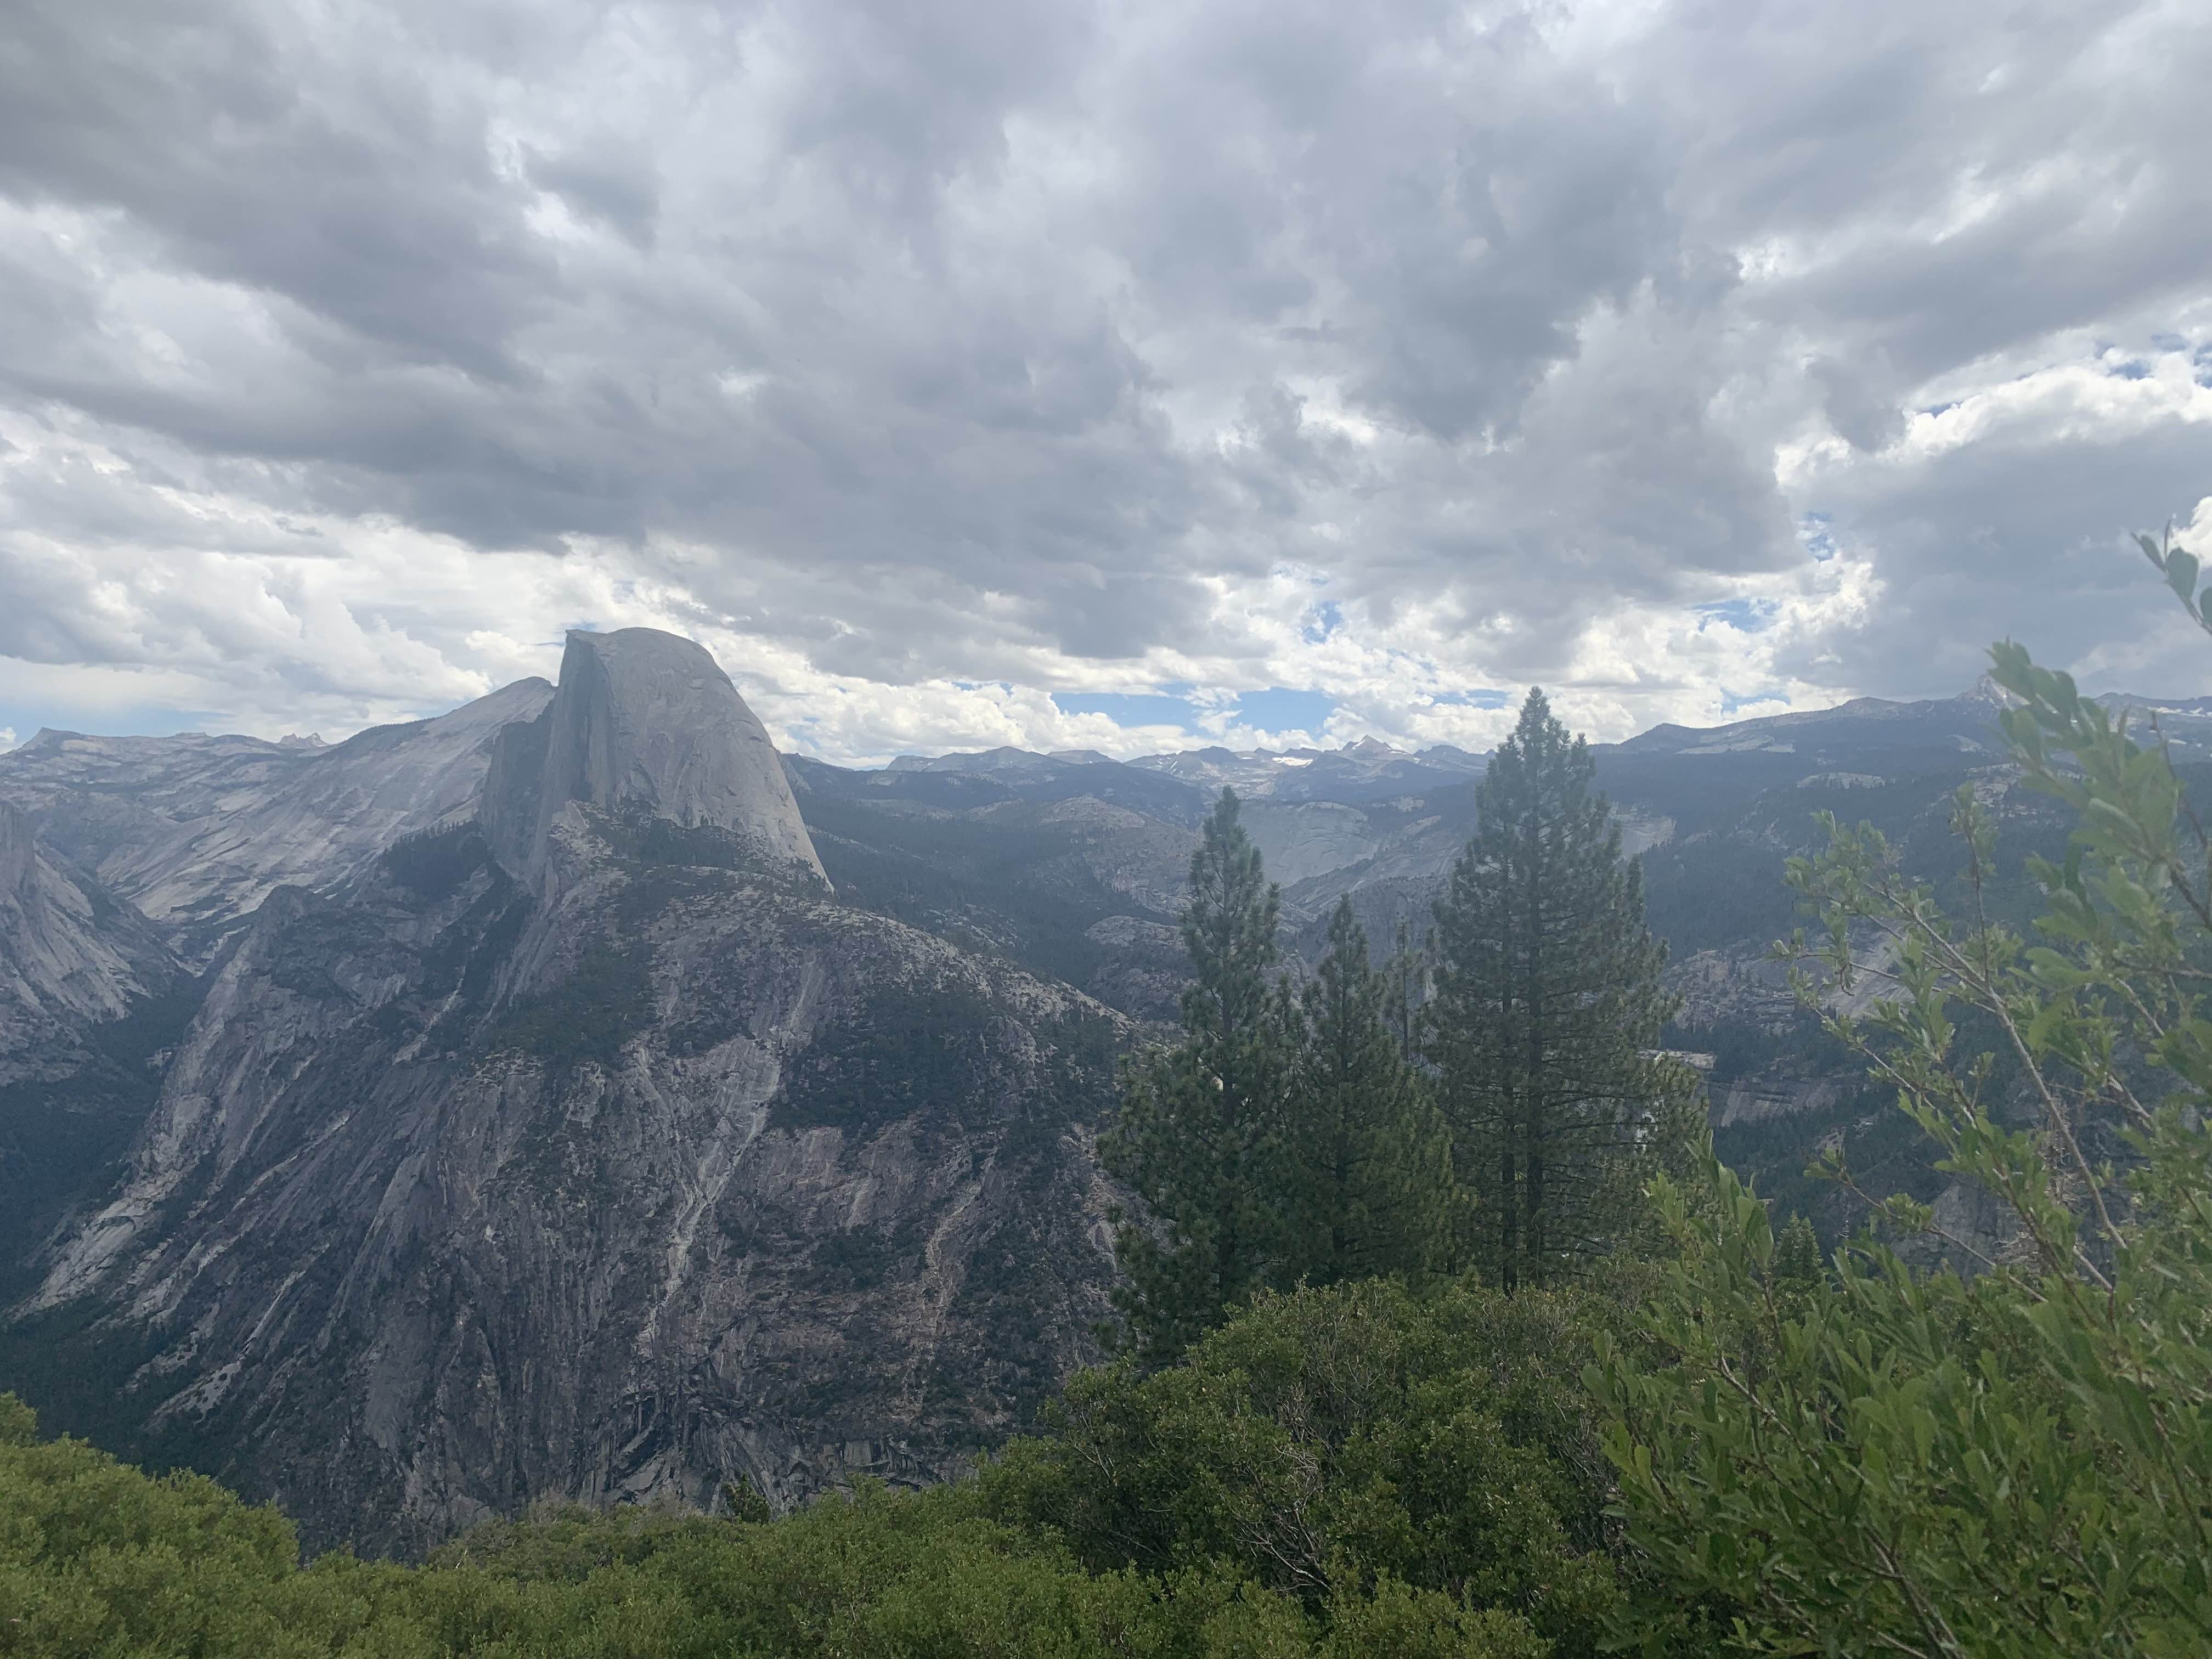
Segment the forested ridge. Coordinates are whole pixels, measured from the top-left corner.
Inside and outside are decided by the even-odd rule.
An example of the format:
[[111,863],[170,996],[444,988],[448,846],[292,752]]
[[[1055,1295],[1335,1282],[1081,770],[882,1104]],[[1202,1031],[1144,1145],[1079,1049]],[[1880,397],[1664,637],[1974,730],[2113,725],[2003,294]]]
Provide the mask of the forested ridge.
[[[2202,1655],[2212,1643],[2212,848],[2158,743],[2006,644],[1992,653],[2013,766],[2075,825],[2063,854],[2030,863],[2035,912],[1992,903],[1996,830],[1972,783],[1951,804],[1958,878],[1938,887],[1908,875],[1879,830],[1826,819],[1826,848],[1785,872],[1805,928],[1785,945],[1809,1029],[1862,1064],[1893,1112],[1998,1209],[1996,1247],[1959,1240],[1911,1196],[1863,1193],[1863,1228],[1836,1249],[1714,1158],[1692,1074],[1660,1045],[1672,1013],[1639,885],[1584,748],[1534,695],[1480,786],[1480,827],[1453,872],[1431,942],[1376,961],[1347,903],[1310,975],[1278,958],[1276,894],[1225,791],[1192,860],[1182,1039],[1127,1060],[1101,1156],[1127,1188],[1114,1358],[1071,1381],[1032,1434],[982,1459],[970,1480],[908,1494],[864,1485],[781,1518],[750,1488],[729,1489],[714,1513],[544,1509],[479,1527],[415,1566],[330,1554],[302,1565],[290,1523],[192,1473],[144,1474],[80,1441],[42,1439],[27,1407],[0,1398],[0,1655],[1250,1656],[1910,1655]],[[2209,632],[2193,558],[2148,541],[2143,550]],[[1860,1182],[1840,1154],[1809,1176],[1850,1194]]]

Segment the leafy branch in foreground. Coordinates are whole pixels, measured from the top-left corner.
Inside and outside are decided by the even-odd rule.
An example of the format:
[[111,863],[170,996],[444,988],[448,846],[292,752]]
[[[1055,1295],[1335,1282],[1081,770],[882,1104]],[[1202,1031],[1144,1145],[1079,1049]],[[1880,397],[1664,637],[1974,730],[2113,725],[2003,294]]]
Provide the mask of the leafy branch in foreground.
[[2160,744],[2008,643],[1992,652],[1995,679],[2018,701],[2002,718],[2020,781],[2070,805],[2078,824],[2063,866],[2030,860],[2045,905],[2030,939],[1991,919],[1994,781],[1960,790],[1952,816],[1964,854],[1962,906],[1947,910],[1927,884],[1905,879],[1879,832],[1826,821],[1827,847],[1790,872],[1820,927],[1790,943],[1797,994],[1861,1056],[1940,1151],[1939,1170],[1999,1200],[2006,1225],[1978,1239],[1942,1236],[1928,1206],[1892,1197],[1875,1207],[1887,1229],[1937,1236],[1954,1265],[1920,1270],[1870,1233],[1852,1242],[1814,1281],[1784,1270],[1765,1206],[1726,1170],[1711,1170],[1719,1203],[1698,1214],[1663,1181],[1658,1200],[1684,1250],[1650,1316],[1663,1360],[1607,1351],[1589,1374],[1613,1414],[1611,1443],[1635,1540],[1663,1573],[1734,1610],[1734,1646],[1741,1652],[1923,1656],[2202,1655],[2212,1644],[2212,1026],[2204,1009],[2212,922],[2206,843]]

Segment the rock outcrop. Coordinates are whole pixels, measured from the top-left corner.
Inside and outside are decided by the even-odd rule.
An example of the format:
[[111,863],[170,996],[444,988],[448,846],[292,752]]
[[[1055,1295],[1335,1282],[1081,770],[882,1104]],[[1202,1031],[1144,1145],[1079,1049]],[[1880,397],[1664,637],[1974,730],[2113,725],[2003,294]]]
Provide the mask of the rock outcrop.
[[28,884],[34,856],[30,823],[17,808],[6,802],[0,802],[0,896],[14,896]]
[[491,764],[483,815],[489,843],[509,872],[530,884],[542,880],[556,825],[576,806],[594,806],[694,830],[720,831],[771,864],[799,867],[820,879],[823,871],[781,764],[762,725],[710,654],[695,642],[656,629],[632,629],[604,634],[579,630],[568,635],[557,693],[537,720],[503,732]]
[[1268,876],[1288,890],[1306,880],[1370,860],[1381,848],[1381,839],[1365,813],[1352,805],[1333,802],[1282,803],[1262,798],[1243,807],[1241,815],[1245,829],[1262,854]]

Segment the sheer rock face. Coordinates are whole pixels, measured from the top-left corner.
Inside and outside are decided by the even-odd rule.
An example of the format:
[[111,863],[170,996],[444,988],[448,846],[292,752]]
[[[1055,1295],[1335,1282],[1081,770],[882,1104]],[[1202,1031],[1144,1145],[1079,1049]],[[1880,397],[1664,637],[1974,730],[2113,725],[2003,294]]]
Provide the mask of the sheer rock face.
[[0,894],[14,898],[27,885],[32,870],[33,854],[31,829],[27,819],[14,805],[0,800]]
[[694,641],[653,629],[633,629],[604,634],[576,631],[568,635],[557,694],[539,720],[504,732],[491,766],[483,815],[489,838],[504,866],[528,884],[543,881],[556,824],[580,804],[666,822],[687,830],[722,830],[774,865],[798,866],[820,879],[822,869],[780,760],[764,729],[709,653]]
[[767,738],[704,651],[668,635],[572,635],[558,692],[539,716],[492,727],[481,798],[330,884],[277,885],[215,959],[189,1027],[171,1046],[123,1178],[53,1237],[12,1317],[18,1340],[41,1341],[127,1425],[126,1455],[188,1462],[286,1507],[311,1543],[416,1553],[473,1522],[551,1495],[592,1501],[664,1497],[709,1507],[730,1480],[793,1504],[864,1472],[905,1483],[943,1479],[1014,1426],[1092,1351],[1112,1275],[1107,1191],[1088,1141],[1130,1023],[1073,990],[832,897]]
[[1268,877],[1287,890],[1311,878],[1372,860],[1382,844],[1365,813],[1352,805],[1332,802],[1280,803],[1264,798],[1245,805],[1241,815],[1246,830],[1262,855]]
[[343,902],[287,888],[273,895],[218,969],[118,1194],[70,1235],[21,1316],[96,1315],[83,1362],[144,1426],[145,1447],[191,1459],[299,1516],[310,1542],[415,1553],[475,1521],[549,1495],[714,1503],[724,1480],[749,1481],[781,1504],[799,1501],[863,1471],[908,1483],[949,1477],[1087,1358],[1111,1274],[1102,1182],[1083,1126],[1104,1104],[1122,1023],[1079,994],[758,872],[649,863],[618,854],[586,817],[559,826],[560,878],[532,896],[468,826],[401,848]]

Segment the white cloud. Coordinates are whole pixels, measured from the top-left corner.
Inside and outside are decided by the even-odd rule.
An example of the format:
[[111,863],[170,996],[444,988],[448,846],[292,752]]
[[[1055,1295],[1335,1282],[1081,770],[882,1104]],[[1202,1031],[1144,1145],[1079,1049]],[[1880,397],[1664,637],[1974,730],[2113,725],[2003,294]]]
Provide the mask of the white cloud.
[[[554,664],[568,625],[659,624],[707,640],[786,743],[842,760],[1001,743],[1136,751],[1176,738],[1060,709],[1054,693],[1177,691],[1209,739],[1492,743],[1532,681],[1593,733],[1965,685],[1998,634],[2084,672],[2187,693],[2212,662],[2119,539],[2203,501],[2212,383],[2210,37],[2177,6],[1749,9],[1723,32],[1686,5],[1136,7],[685,5],[362,5],[335,27],[242,1],[120,32],[48,0],[0,78],[0,714],[14,724],[344,730],[430,711]],[[1322,731],[1270,733],[1237,715],[1237,694],[1273,686],[1334,700]]]

